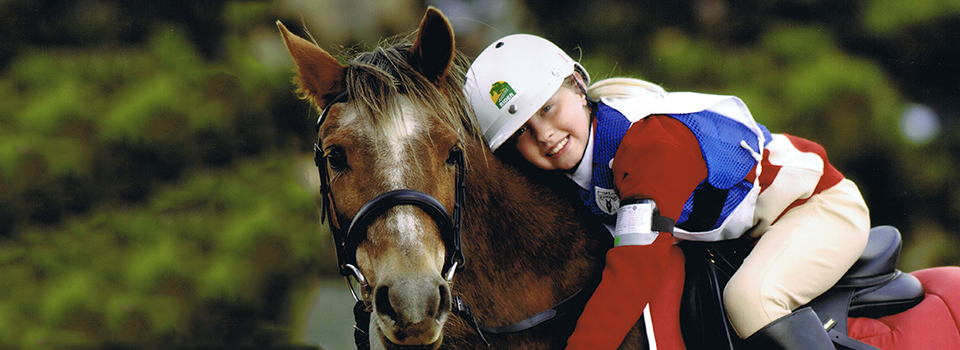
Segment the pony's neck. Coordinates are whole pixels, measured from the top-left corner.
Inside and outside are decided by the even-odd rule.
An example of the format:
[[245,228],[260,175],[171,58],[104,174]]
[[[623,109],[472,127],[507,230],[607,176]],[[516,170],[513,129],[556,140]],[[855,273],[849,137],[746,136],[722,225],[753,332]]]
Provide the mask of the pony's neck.
[[554,306],[580,289],[601,271],[605,248],[609,242],[604,241],[605,229],[600,225],[589,225],[590,219],[573,203],[544,186],[534,183],[519,171],[502,163],[489,153],[472,152],[471,166],[467,176],[467,201],[464,213],[464,231],[463,242],[468,261],[466,269],[456,287],[479,315],[483,313],[485,322],[513,323]]

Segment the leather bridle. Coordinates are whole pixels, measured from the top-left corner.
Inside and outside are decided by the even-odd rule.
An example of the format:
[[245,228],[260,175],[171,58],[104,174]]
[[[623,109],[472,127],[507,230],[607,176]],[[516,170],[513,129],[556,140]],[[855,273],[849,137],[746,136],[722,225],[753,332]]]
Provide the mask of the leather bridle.
[[[365,239],[368,226],[377,218],[393,207],[404,205],[413,205],[424,211],[436,222],[445,246],[447,254],[441,276],[451,283],[455,273],[463,269],[465,261],[461,243],[461,220],[465,195],[465,160],[462,148],[458,146],[451,150],[451,158],[456,163],[455,190],[455,202],[452,216],[437,199],[423,192],[410,189],[401,189],[389,191],[379,195],[362,206],[345,231],[337,219],[335,202],[331,192],[325,157],[323,153],[322,141],[319,137],[314,146],[315,154],[314,161],[319,170],[321,203],[321,224],[326,220],[326,215],[330,216],[329,227],[335,242],[340,274],[346,278],[353,276],[364,289],[369,288],[367,281],[357,266],[356,257],[357,246]],[[335,104],[349,101],[347,91],[342,91],[325,107],[318,118],[316,129],[318,133],[330,109]],[[354,292],[354,299],[360,300]]]

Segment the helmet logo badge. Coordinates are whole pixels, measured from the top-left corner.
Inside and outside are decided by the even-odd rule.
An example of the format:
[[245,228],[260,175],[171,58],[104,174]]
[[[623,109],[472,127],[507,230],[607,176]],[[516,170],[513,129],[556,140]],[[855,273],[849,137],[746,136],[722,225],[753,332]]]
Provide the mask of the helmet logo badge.
[[498,81],[493,84],[489,92],[491,100],[497,105],[498,109],[502,109],[516,94],[512,87],[505,81]]

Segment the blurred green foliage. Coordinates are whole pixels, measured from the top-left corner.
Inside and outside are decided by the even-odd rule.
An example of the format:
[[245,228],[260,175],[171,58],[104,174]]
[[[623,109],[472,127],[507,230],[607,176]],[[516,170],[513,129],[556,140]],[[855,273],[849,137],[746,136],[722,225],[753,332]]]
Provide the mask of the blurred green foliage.
[[[295,178],[298,170],[293,157],[277,155],[270,160],[242,160],[231,169],[189,172],[177,185],[156,190],[149,204],[120,209],[98,208],[85,217],[66,219],[56,227],[25,228],[16,242],[5,242],[0,257],[0,309],[0,325],[0,343],[11,347],[35,348],[73,346],[111,341],[134,344],[159,340],[160,344],[267,345],[289,341],[292,334],[286,317],[294,289],[305,289],[318,271],[321,247],[312,194],[287,179]],[[263,329],[260,323],[273,324],[275,329]]]
[[[253,58],[261,31],[270,30],[275,43],[280,42],[273,23],[278,17],[268,2],[214,2],[186,5],[176,1],[144,4],[143,18],[131,18],[126,2],[4,1],[0,3],[4,27],[18,27],[10,33],[21,40],[0,47],[0,188],[0,333],[0,348],[153,347],[240,346],[293,346],[296,322],[316,275],[334,264],[326,256],[312,190],[297,183],[303,175],[301,155],[312,141],[309,107],[294,98],[290,82],[292,61],[266,62]],[[138,34],[98,33],[97,13],[116,17],[117,25]],[[60,38],[41,28],[20,26],[52,22],[65,33],[72,23],[83,29]],[[196,34],[210,27],[215,22],[211,40]],[[197,26],[197,17],[209,20]],[[209,3],[217,10],[208,14]]]

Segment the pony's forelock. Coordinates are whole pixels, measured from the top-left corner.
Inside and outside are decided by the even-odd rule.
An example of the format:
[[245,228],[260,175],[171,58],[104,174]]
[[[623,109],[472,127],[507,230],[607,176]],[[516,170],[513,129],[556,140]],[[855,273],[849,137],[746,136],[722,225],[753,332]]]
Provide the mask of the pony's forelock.
[[[460,142],[465,148],[469,144],[483,144],[482,137],[474,118],[469,114],[471,110],[462,92],[462,88],[467,65],[466,59],[458,52],[447,72],[437,83],[430,81],[416,71],[408,61],[412,44],[406,41],[387,47],[383,47],[359,55],[348,64],[346,75],[346,87],[350,98],[359,114],[369,116],[372,126],[387,134],[401,132],[405,124],[404,115],[399,109],[401,95],[406,96],[416,109],[433,111],[438,119],[438,124],[429,126],[447,128],[458,135]],[[467,142],[472,140],[480,142]]]

